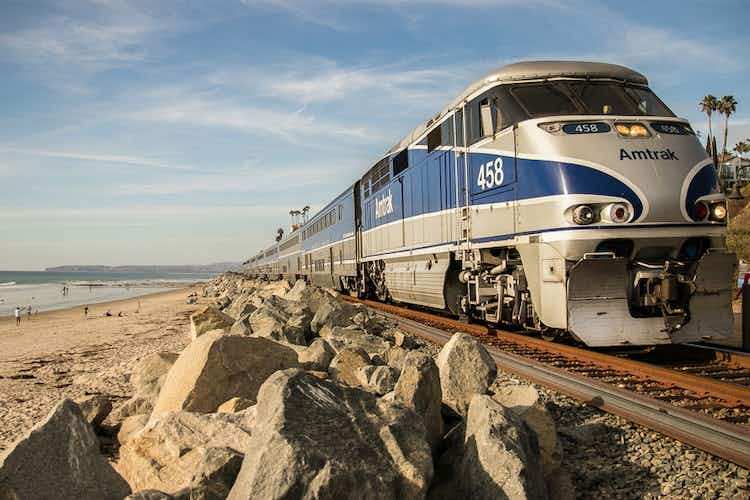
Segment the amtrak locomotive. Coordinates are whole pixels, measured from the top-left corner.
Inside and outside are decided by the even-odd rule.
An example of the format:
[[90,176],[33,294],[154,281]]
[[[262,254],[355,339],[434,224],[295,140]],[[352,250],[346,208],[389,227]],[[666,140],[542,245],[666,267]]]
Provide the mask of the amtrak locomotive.
[[676,117],[649,88],[645,76],[622,66],[590,62],[536,61],[506,65],[474,83],[444,109],[414,129],[352,185],[298,229],[247,261],[247,271],[255,276],[299,278],[346,292],[396,302],[416,304],[494,323],[514,325],[552,335],[569,334],[589,346],[642,345],[718,340],[732,335],[731,287],[737,260],[725,247],[727,209],[713,166],[687,121]]

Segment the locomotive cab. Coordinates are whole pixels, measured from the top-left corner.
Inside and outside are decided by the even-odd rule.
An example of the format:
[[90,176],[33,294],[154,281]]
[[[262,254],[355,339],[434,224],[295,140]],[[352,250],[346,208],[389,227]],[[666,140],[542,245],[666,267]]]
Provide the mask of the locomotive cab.
[[[464,308],[485,319],[514,323],[527,328],[567,331],[588,345],[646,344],[714,340],[732,335],[730,289],[736,258],[725,250],[726,205],[713,166],[687,121],[677,118],[649,88],[644,77],[623,67],[581,75],[566,74],[499,85],[466,103],[467,122],[472,120],[472,105],[476,106],[480,131],[492,128],[487,137],[469,146],[467,155],[471,227],[461,280],[467,285]],[[481,179],[495,154],[504,166],[504,180]],[[513,237],[491,241],[491,235],[509,234]]]

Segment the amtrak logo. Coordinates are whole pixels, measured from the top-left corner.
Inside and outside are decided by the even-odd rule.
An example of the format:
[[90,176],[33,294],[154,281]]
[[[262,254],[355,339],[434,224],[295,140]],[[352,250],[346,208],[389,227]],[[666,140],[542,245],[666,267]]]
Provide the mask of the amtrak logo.
[[375,213],[376,219],[378,219],[394,212],[392,200],[392,194],[390,188],[387,195],[384,195],[382,199],[376,199],[375,208]]
[[621,148],[620,151],[620,160],[679,160],[675,152],[670,149],[660,150],[652,150],[648,149],[627,151]]

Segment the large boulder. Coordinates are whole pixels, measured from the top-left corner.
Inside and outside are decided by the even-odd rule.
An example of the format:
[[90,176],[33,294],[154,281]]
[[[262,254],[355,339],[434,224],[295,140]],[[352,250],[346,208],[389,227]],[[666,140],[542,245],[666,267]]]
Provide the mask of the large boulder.
[[288,300],[295,301],[302,301],[306,294],[307,285],[304,280],[297,280],[292,288],[286,293],[284,297]]
[[130,493],[130,488],[124,479],[118,475],[99,451],[99,442],[90,424],[86,421],[79,408],[73,401],[66,399],[61,402],[39,423],[21,437],[0,455],[0,498],[29,500],[59,498],[62,493],[68,498],[87,499],[121,499]]
[[372,369],[365,371],[361,367],[357,374],[361,387],[368,391],[380,395],[384,395],[393,391],[399,377],[399,373],[397,369],[387,366],[367,366]]
[[547,493],[535,435],[510,411],[487,395],[475,395],[471,400],[465,423],[458,426],[459,433],[445,440],[453,445],[441,456],[436,475],[439,479],[432,487],[430,497],[434,499],[452,499],[456,498],[491,499],[503,498],[518,499],[547,499]]
[[497,371],[495,361],[483,346],[469,334],[457,332],[451,338],[442,348],[437,359],[437,365],[439,369],[441,386],[444,402],[450,407],[461,415],[465,415],[469,404],[475,394],[486,394],[496,377]]
[[123,420],[118,431],[117,438],[120,444],[123,444],[129,440],[144,428],[148,423],[149,419],[149,415],[134,415],[128,417]]
[[340,326],[347,326],[352,324],[352,318],[359,312],[358,308],[352,305],[336,299],[331,296],[326,297],[321,297],[321,301],[311,322],[311,328],[313,332],[318,333],[325,326],[331,327]]
[[153,410],[152,418],[168,411],[183,410],[198,412],[214,412],[224,402],[234,397],[242,397],[254,402],[259,388],[266,379],[275,371],[298,366],[297,354],[293,349],[268,339],[229,335],[222,335],[219,331],[205,335],[192,342],[180,355],[168,373]]
[[380,401],[372,394],[323,380],[301,370],[286,370],[272,375],[263,386],[258,396],[257,418],[241,470],[228,498],[233,500],[257,498],[423,498],[432,476],[432,460],[421,419],[413,412],[402,405]]
[[235,413],[246,409],[253,406],[253,402],[244,398],[238,397],[234,397],[220,405],[217,410],[218,412],[231,413]]
[[97,429],[110,413],[112,410],[112,404],[110,400],[106,395],[96,394],[79,399],[76,401],[85,419],[92,425],[94,429]]
[[263,337],[299,345],[306,345],[306,339],[309,335],[309,327],[312,316],[311,311],[299,302],[290,301],[274,295],[268,298],[249,318],[250,327],[254,336]]
[[413,351],[408,354],[404,361],[401,373],[395,386],[395,399],[402,402],[422,417],[427,431],[428,440],[433,450],[436,450],[443,436],[443,422],[441,414],[441,407],[442,395],[439,371],[431,356],[419,351]]
[[303,367],[310,370],[317,370],[324,371],[328,370],[330,364],[336,354],[334,350],[327,341],[321,338],[316,338],[305,351],[300,353],[298,358]]
[[228,315],[235,319],[235,320],[250,314],[256,310],[257,308],[253,301],[253,296],[244,293],[237,296],[232,302],[224,311]]
[[558,440],[555,421],[539,398],[539,393],[532,385],[506,385],[498,388],[492,397],[517,416],[536,433],[540,451],[545,478],[549,478],[559,470],[562,458],[562,446]]
[[152,398],[136,395],[118,405],[109,415],[109,420],[114,424],[121,422],[127,418],[137,415],[149,415],[153,410],[153,403]]
[[187,500],[222,500],[226,499],[234,483],[242,465],[244,455],[231,448],[224,447],[222,448],[209,448],[203,458],[192,478],[189,486],[177,494]]
[[254,412],[201,414],[183,411],[165,413],[158,419],[152,420],[139,432],[126,441],[120,448],[120,457],[116,465],[118,471],[123,475],[134,490],[149,489],[160,490],[171,494],[189,486],[195,472],[201,463],[205,461],[209,448],[230,448],[240,453],[244,453],[249,443],[254,420]]
[[371,357],[377,355],[384,359],[387,352],[392,347],[390,343],[378,336],[370,334],[356,327],[324,326],[319,333],[337,352],[343,348],[358,348],[364,350]]
[[370,365],[370,359],[366,352],[361,349],[350,349],[346,348],[338,352],[331,362],[329,368],[329,372],[334,380],[352,386],[356,386],[360,384],[358,373],[359,369]]
[[289,283],[285,280],[277,280],[264,285],[261,288],[257,293],[258,296],[263,299],[267,299],[273,296],[284,297],[290,289]]
[[143,357],[135,366],[131,373],[130,381],[136,395],[149,399],[153,402],[156,398],[164,382],[167,373],[178,358],[178,354],[170,352],[156,352]]
[[235,319],[212,306],[208,306],[202,310],[192,314],[190,317],[191,325],[191,338],[195,339],[212,330],[224,330],[229,331],[234,323]]

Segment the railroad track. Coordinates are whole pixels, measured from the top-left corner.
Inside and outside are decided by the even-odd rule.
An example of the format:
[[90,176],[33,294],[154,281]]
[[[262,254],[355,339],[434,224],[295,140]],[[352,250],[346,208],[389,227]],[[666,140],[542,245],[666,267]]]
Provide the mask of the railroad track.
[[402,329],[438,344],[443,345],[456,330],[476,335],[485,344],[500,368],[648,428],[750,469],[750,388],[682,371],[494,329],[483,325],[469,324],[423,312],[345,296],[348,301],[360,303],[397,322]]

